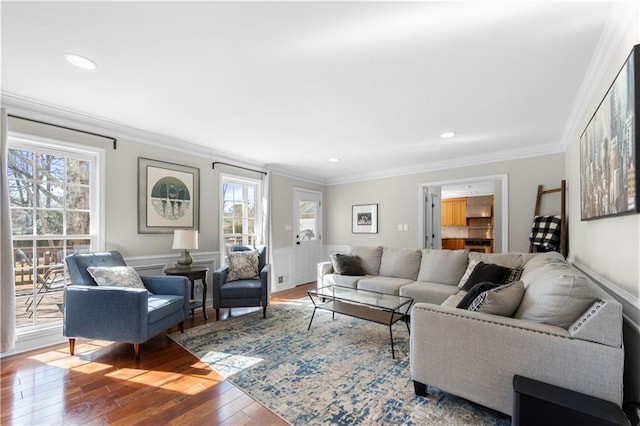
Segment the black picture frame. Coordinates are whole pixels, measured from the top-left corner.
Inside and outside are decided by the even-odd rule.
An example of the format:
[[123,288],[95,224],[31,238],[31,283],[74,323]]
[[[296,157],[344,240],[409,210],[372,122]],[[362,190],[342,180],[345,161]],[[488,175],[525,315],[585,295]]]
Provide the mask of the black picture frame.
[[635,45],[586,127],[580,138],[580,176],[581,220],[584,221],[626,214],[638,213],[640,204],[638,198],[639,191],[638,166],[638,133],[640,102],[640,45]]
[[138,158],[138,234],[145,234],[172,233],[176,229],[199,230],[199,168],[140,157]]
[[378,204],[364,204],[362,205],[352,205],[352,233],[378,233]]

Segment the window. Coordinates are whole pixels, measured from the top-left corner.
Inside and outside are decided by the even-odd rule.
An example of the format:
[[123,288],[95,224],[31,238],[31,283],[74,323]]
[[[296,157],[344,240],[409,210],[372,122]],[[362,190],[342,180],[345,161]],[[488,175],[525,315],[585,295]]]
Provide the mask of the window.
[[10,198],[16,293],[16,328],[39,326],[62,321],[62,291],[68,280],[64,260],[65,256],[74,252],[98,249],[97,179],[98,151],[89,152],[61,144],[19,138],[10,136],[8,155],[8,179]]
[[222,245],[225,249],[220,251],[225,255],[233,245],[249,245],[256,244],[261,232],[260,213],[260,204],[261,182],[251,180],[235,178],[227,176],[221,176],[222,185],[221,196],[221,204],[222,208],[221,217],[221,227]]

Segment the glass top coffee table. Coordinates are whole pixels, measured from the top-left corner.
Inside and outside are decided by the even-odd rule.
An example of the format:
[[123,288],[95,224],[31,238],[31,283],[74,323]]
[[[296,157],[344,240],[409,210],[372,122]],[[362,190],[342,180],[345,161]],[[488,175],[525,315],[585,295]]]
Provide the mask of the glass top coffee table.
[[404,319],[409,331],[408,313],[413,302],[412,298],[370,291],[337,286],[328,286],[308,291],[308,295],[314,305],[314,310],[308,328],[310,330],[316,311],[320,309],[332,312],[335,320],[335,312],[389,326],[392,356],[395,359],[392,325],[399,321]]

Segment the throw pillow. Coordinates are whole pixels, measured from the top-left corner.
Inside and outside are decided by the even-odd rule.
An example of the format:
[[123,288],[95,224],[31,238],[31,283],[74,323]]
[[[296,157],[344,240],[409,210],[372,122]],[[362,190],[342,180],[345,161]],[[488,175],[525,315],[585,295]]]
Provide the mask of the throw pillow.
[[335,254],[331,256],[333,268],[335,273],[340,275],[355,276],[362,276],[366,275],[361,258],[356,255]]
[[467,309],[476,298],[478,296],[482,293],[488,290],[501,286],[501,284],[487,282],[483,282],[474,285],[465,295],[456,307],[462,309]]
[[127,266],[113,266],[109,267],[103,266],[91,266],[86,269],[99,286],[106,286],[130,288],[138,288],[147,290],[138,274],[133,267]]
[[505,284],[520,280],[521,274],[522,276],[523,266],[521,265],[510,269],[510,272],[506,277],[504,281]]
[[258,277],[258,271],[259,259],[257,251],[240,251],[238,252],[232,252],[228,254],[228,259],[227,261],[228,265],[227,282],[245,279],[252,279]]
[[467,267],[465,271],[458,284],[458,288],[462,289],[468,280],[473,271],[480,261],[476,260],[469,260]]
[[462,290],[467,291],[473,287],[476,284],[480,282],[504,283],[505,279],[510,272],[510,268],[507,268],[493,264],[488,264],[480,261],[473,270],[466,283],[463,285]]
[[471,311],[480,312],[511,317],[520,305],[524,292],[524,283],[521,281],[516,281],[483,292],[475,298],[468,308]]

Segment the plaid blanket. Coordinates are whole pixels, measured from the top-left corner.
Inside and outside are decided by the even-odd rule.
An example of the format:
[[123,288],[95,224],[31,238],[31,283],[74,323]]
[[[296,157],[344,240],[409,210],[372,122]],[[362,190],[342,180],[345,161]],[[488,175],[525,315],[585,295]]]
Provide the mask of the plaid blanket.
[[560,216],[557,215],[553,216],[535,216],[532,227],[531,233],[529,237],[531,244],[540,248],[544,251],[555,251],[559,249],[560,241]]

